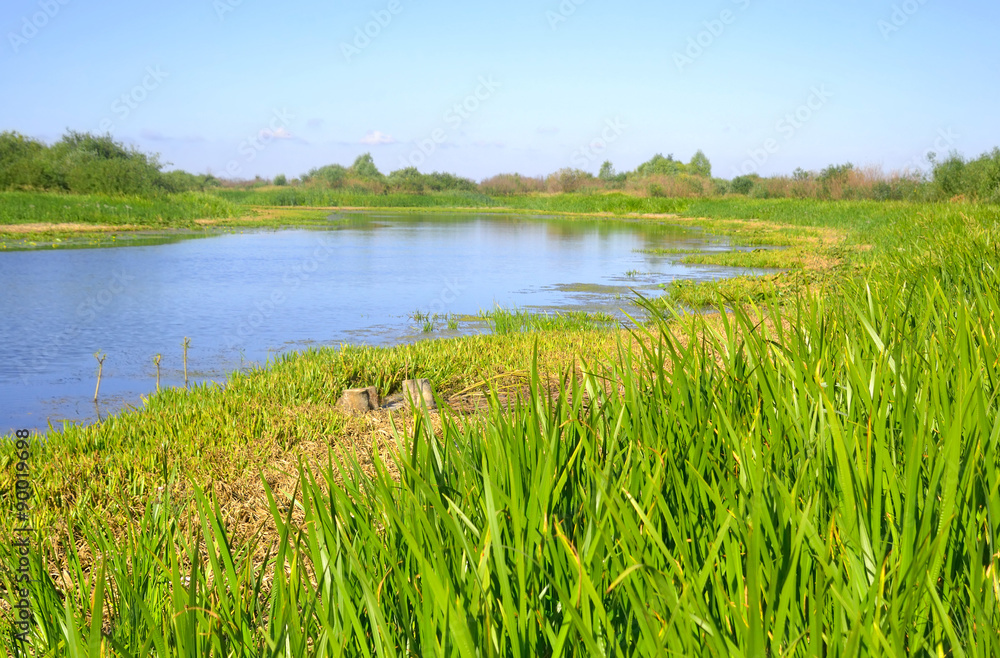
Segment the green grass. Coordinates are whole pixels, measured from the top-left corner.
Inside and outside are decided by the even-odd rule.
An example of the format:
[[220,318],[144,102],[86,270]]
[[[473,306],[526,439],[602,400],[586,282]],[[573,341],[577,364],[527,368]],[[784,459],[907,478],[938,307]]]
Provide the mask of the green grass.
[[548,213],[593,214],[602,213],[623,214],[640,213],[677,213],[687,206],[688,200],[644,198],[620,193],[599,194],[524,195],[505,197],[493,197],[482,194],[453,192],[449,193],[411,194],[397,193],[380,195],[311,188],[274,188],[259,190],[220,189],[211,193],[231,202],[251,206],[296,206],[413,209],[430,209],[471,208],[501,211],[524,211]]
[[0,192],[0,232],[4,225],[35,223],[67,223],[117,225],[140,224],[151,228],[190,227],[194,219],[232,217],[242,212],[238,206],[216,196],[200,193],[188,193],[155,197],[117,197],[94,195],[77,195],[50,193]]
[[633,253],[640,253],[652,255],[684,255],[696,253],[700,253],[700,250],[696,248],[651,248],[647,249],[635,249]]
[[[329,211],[304,208],[246,208],[207,194],[189,193],[150,198],[105,197],[42,193],[0,192],[0,250],[6,251],[57,248],[93,248],[164,243],[246,228],[330,227]],[[30,232],[12,231],[10,226],[19,224],[34,225]]]
[[500,197],[496,199],[499,206],[510,209],[543,212],[555,212],[589,214],[608,213],[617,215],[638,214],[673,214],[681,212],[687,207],[689,201],[680,199],[638,197],[621,193],[603,194],[566,194],[546,196],[528,196]]
[[[881,215],[860,204],[768,204],[706,210],[745,219],[753,212],[776,224],[787,214],[793,227],[843,230],[848,244],[871,249],[843,251],[844,262],[820,281],[784,289],[777,278],[758,279],[760,302],[713,297],[718,314],[674,316],[663,305],[646,304],[650,320],[631,337],[563,318],[550,332],[543,319],[516,309],[493,311],[497,334],[391,348],[350,348],[285,357],[270,369],[235,376],[227,386],[162,392],[143,409],[94,427],[51,434],[34,445],[37,533],[31,555],[35,656],[208,656],[995,656],[1000,654],[1000,336],[1000,221],[992,207],[886,205]],[[387,435],[394,448],[358,457],[340,450],[297,469],[286,461],[311,443],[329,450],[354,423],[329,408],[342,388],[371,384],[388,393],[412,376],[428,377],[443,395],[490,386],[508,391],[529,387],[526,397],[497,397],[482,417],[414,415]],[[4,445],[0,460],[0,501],[9,509],[14,452]],[[8,601],[15,554],[0,546]],[[248,510],[249,475],[262,493],[263,505]],[[281,460],[297,488],[274,478],[273,462]],[[65,567],[70,587],[48,575]],[[60,533],[72,533],[76,542],[53,545]]]
[[[578,356],[592,357],[605,347],[591,330],[563,330],[541,334],[475,335],[448,340],[424,341],[388,348],[345,345],[338,349],[315,349],[281,357],[267,367],[232,374],[224,385],[199,384],[187,389],[165,389],[149,397],[141,406],[106,419],[103,423],[84,427],[70,425],[53,429],[32,456],[37,490],[36,520],[41,527],[54,528],[63,519],[78,520],[91,515],[116,528],[125,523],[134,509],[176,475],[180,489],[189,492],[191,483],[216,482],[232,491],[257,483],[260,466],[290,458],[292,471],[299,451],[312,444],[328,447],[341,440],[350,423],[333,408],[344,389],[375,385],[384,397],[401,391],[404,378],[428,378],[437,392],[445,396],[497,386],[519,388],[525,386],[535,344],[545,352],[540,361],[544,370],[558,372]],[[9,443],[0,441],[0,508],[7,503],[14,456]],[[10,515],[0,517],[0,534],[7,537],[15,521]]]
[[313,207],[332,207],[383,208],[490,207],[494,205],[490,197],[475,193],[454,193],[414,194],[398,193],[378,195],[369,193],[311,188],[295,188],[287,187],[250,190],[242,189],[213,189],[212,194],[228,201],[246,206]]
[[[1000,221],[1000,205],[951,204],[863,201],[826,201],[790,199],[760,200],[725,198],[692,201],[682,213],[688,217],[700,217],[716,220],[742,220],[749,219],[781,225],[787,235],[795,235],[790,229],[805,229],[808,236],[816,227],[846,232],[846,240],[849,245],[869,245],[885,248],[915,249],[920,242],[917,238],[933,241],[936,236],[969,222],[987,225]],[[759,232],[771,232],[770,227],[761,226]],[[770,240],[762,244],[781,245]]]
[[782,249],[758,249],[750,251],[704,252],[687,255],[680,259],[681,264],[701,264],[730,267],[770,269],[801,268],[803,264],[802,254],[800,250]]
[[913,270],[939,261],[970,238],[994,231],[1000,224],[1000,206],[993,205],[859,201],[826,201],[794,199],[759,200],[730,198],[693,201],[683,213],[712,234],[727,236],[734,245],[781,245],[787,249],[713,254],[692,254],[682,259],[685,263],[790,269],[789,273],[703,282],[673,281],[663,302],[675,302],[694,309],[703,309],[721,297],[729,303],[762,302],[771,299],[787,299],[815,287],[835,294],[843,279],[866,275],[876,279],[895,275],[902,261]]
[[485,322],[492,333],[499,335],[505,335],[536,331],[583,331],[618,328],[620,323],[617,318],[608,314],[577,311],[538,313],[516,308],[499,308],[489,311],[481,311],[478,317]]
[[801,293],[809,279],[803,275],[796,273],[789,275],[754,276],[744,275],[709,281],[695,281],[678,278],[665,286],[665,295],[652,302],[665,310],[679,305],[695,311],[713,309],[720,299],[724,299],[727,305],[749,303],[758,304],[775,300],[788,300]]

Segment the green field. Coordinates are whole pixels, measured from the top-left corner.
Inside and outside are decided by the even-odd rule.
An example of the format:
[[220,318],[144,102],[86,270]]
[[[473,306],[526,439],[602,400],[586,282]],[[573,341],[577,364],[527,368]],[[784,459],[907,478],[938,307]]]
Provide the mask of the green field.
[[202,193],[187,193],[154,197],[134,197],[26,192],[9,192],[0,192],[0,231],[6,225],[40,223],[66,223],[97,224],[114,226],[131,225],[153,228],[186,227],[195,219],[237,216],[241,210],[238,206],[216,196]]
[[[34,439],[29,450],[36,492],[30,553],[33,655],[75,656],[993,656],[1000,655],[1000,359],[1000,206],[729,198],[675,201],[616,212],[669,212],[746,245],[787,244],[790,255],[725,255],[735,264],[783,258],[790,272],[724,283],[680,286],[666,299],[719,313],[680,315],[675,304],[639,302],[640,326],[630,332],[596,317],[539,318],[502,308],[484,317],[498,334],[383,348],[320,349],[284,358],[269,369],[234,375],[227,385],[162,391],[138,409],[89,428],[65,428]],[[427,377],[454,406],[453,412],[355,418],[332,407],[344,387],[375,384],[388,394],[414,376]],[[516,199],[534,211],[613,212],[590,196]],[[14,446],[0,446],[0,506],[13,510]],[[5,600],[15,606],[16,550],[0,547]],[[11,611],[3,609],[0,636],[12,647]],[[259,198],[221,195],[226,204],[267,205]],[[11,537],[15,518],[5,515],[0,532]]]

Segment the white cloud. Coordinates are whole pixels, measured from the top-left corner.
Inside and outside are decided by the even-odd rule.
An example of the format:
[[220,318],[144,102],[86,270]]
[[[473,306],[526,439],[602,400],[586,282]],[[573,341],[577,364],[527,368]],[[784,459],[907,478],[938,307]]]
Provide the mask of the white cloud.
[[265,129],[260,131],[260,137],[265,137],[277,139],[292,139],[293,135],[284,127],[279,127],[278,129],[274,130]]
[[383,133],[379,131],[369,131],[360,141],[360,143],[365,144],[374,145],[391,144],[395,143],[395,139],[389,135]]

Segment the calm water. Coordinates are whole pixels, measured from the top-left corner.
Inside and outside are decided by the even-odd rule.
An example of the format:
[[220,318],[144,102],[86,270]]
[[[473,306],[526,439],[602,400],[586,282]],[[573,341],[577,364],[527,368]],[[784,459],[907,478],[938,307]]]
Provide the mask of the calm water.
[[[409,316],[415,311],[472,315],[495,304],[535,308],[616,310],[625,305],[629,287],[658,295],[658,285],[679,278],[718,278],[738,273],[731,269],[681,266],[673,258],[635,253],[636,249],[680,247],[725,248],[725,242],[698,232],[626,222],[574,222],[523,217],[372,215],[332,217],[330,230],[263,231],[111,249],[16,252],[0,254],[0,434],[16,428],[41,428],[67,420],[90,423],[99,414],[92,401],[96,379],[95,351],[105,353],[100,414],[141,402],[141,396],[155,390],[154,356],[162,353],[162,385],[183,385],[181,342],[190,337],[189,371],[193,381],[224,380],[227,373],[310,345],[337,345],[343,342],[382,344],[453,334],[442,325],[432,334],[424,334]],[[468,323],[459,332],[482,330]]]

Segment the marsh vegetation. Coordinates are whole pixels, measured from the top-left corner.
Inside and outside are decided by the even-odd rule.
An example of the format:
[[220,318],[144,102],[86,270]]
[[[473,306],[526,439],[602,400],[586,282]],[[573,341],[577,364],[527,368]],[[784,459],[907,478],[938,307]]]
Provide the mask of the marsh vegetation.
[[[1000,207],[991,202],[991,156],[948,166],[913,187],[934,197],[965,196],[953,203],[871,200],[772,199],[760,191],[718,198],[640,196],[624,191],[502,197],[496,206],[615,214],[669,212],[752,249],[724,254],[663,252],[663,257],[781,267],[779,274],[674,285],[661,298],[637,301],[645,315],[628,329],[597,315],[542,315],[502,308],[482,315],[494,333],[387,348],[348,346],[284,356],[271,367],[233,375],[226,385],[162,390],[137,409],[89,427],[70,427],[33,440],[30,451],[36,496],[30,565],[34,655],[401,656],[657,655],[778,656],[994,656],[1000,653],[1000,405],[997,319],[1000,315]],[[390,394],[409,377],[429,378],[445,411],[343,417],[333,405],[344,388],[373,385]],[[305,201],[364,198],[394,204],[403,199],[491,199],[480,190],[392,196],[299,184],[220,192],[216,198],[237,206],[300,193]],[[15,549],[0,545],[6,601],[0,636],[11,638]],[[0,502],[9,507],[15,450],[0,444]],[[0,533],[11,536],[13,517],[3,517]]]
[[[715,204],[716,219],[757,217],[767,229],[839,250],[839,261],[813,271],[814,281],[783,290],[769,279],[754,280],[764,293],[757,304],[706,290],[719,314],[678,315],[648,303],[648,322],[629,331],[561,320],[555,328],[516,311],[491,316],[513,329],[491,335],[397,347],[309,351],[217,386],[162,391],[139,410],[96,426],[53,433],[32,445],[38,499],[31,599],[37,613],[31,636],[41,652],[176,655],[408,655],[663,655],[994,655],[1000,649],[998,588],[1000,479],[996,316],[1000,315],[1000,212],[995,206],[882,206],[875,215],[843,204],[817,204],[805,215],[788,203]],[[364,384],[394,391],[406,376],[428,376],[446,401],[482,391],[488,403],[478,411],[363,421],[339,416],[331,405],[341,388]],[[4,474],[15,456],[4,448]]]

